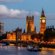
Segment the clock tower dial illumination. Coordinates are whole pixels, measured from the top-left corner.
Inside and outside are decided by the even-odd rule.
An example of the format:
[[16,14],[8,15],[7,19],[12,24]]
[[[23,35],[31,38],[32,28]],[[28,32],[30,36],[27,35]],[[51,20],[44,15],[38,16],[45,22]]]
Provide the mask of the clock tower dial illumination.
[[42,23],[45,23],[45,20],[42,20]]

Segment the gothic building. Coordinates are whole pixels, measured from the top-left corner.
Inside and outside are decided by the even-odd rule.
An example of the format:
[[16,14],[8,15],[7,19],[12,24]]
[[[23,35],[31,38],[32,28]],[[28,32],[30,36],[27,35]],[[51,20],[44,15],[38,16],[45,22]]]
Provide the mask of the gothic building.
[[34,16],[27,16],[26,19],[26,31],[27,33],[31,33],[35,32],[34,21]]
[[46,17],[44,13],[44,12],[43,8],[42,11],[40,19],[40,33],[43,34],[44,34],[44,32],[46,29]]

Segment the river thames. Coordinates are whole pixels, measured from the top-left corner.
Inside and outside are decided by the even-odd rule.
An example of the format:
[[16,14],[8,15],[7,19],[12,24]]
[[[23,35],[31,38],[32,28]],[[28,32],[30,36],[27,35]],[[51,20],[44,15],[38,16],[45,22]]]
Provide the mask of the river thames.
[[36,52],[31,52],[27,51],[27,49],[22,47],[20,48],[21,47],[9,46],[0,46],[0,55],[55,55],[55,49],[48,48],[50,49],[46,48],[42,48],[42,51]]

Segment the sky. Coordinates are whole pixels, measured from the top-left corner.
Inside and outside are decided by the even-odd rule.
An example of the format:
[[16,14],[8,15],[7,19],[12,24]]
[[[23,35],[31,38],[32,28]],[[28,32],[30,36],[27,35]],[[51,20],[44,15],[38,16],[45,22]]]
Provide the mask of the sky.
[[26,16],[29,15],[34,15],[35,17],[35,18],[34,22],[37,30],[35,31],[39,31],[39,28],[40,24],[39,26],[40,22],[39,24],[40,18],[40,14],[41,16],[42,7],[44,9],[47,21],[47,26],[51,25],[55,25],[55,0],[0,0],[0,22],[3,22],[4,24],[4,31],[10,31],[14,30],[18,27],[22,28],[23,30],[26,29]]

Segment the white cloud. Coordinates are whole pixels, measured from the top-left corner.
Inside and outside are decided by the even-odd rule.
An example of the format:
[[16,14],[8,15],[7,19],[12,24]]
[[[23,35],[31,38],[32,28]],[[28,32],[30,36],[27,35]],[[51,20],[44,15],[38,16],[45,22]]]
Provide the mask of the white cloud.
[[[14,9],[10,9],[8,8],[4,5],[0,5],[0,18],[23,18],[27,16],[27,14],[28,16],[30,12],[25,10]],[[35,16],[38,16],[40,14],[37,12],[33,12],[31,13]]]
[[27,16],[29,12],[24,10],[14,9],[9,9],[4,5],[0,5],[0,18],[8,17],[11,18],[16,18],[21,17],[21,18],[26,16],[26,14]]
[[34,16],[39,16],[39,12],[36,11],[34,12],[33,13]]

